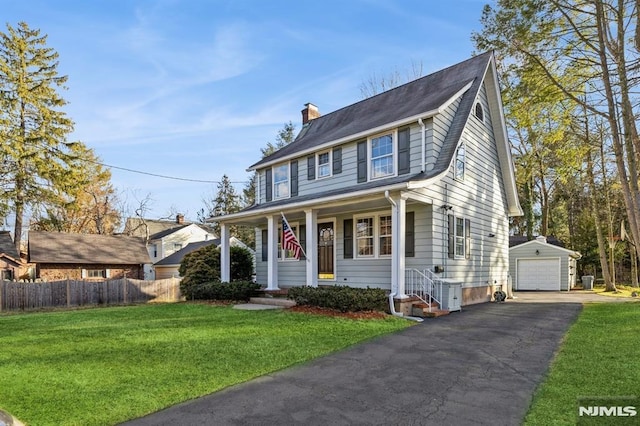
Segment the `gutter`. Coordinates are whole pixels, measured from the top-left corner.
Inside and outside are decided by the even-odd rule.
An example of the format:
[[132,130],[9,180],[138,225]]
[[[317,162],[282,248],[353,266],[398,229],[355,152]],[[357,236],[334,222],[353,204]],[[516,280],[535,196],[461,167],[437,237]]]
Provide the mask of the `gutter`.
[[418,123],[421,127],[421,143],[422,151],[421,172],[425,172],[426,152],[426,142],[425,129],[425,125],[422,119],[423,118],[418,118]]

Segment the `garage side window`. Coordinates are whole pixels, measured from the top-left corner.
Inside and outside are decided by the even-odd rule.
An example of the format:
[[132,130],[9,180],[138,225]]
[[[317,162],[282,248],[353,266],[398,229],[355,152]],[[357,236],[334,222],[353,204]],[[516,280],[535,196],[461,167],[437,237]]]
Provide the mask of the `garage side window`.
[[470,259],[470,244],[471,246],[470,237],[470,220],[452,215],[448,215],[448,257],[452,259]]

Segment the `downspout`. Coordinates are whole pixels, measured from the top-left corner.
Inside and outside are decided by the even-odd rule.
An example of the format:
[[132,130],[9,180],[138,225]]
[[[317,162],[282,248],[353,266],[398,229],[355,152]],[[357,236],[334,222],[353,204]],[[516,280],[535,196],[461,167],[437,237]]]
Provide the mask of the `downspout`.
[[425,172],[426,156],[426,144],[425,125],[423,121],[421,117],[420,119],[419,117],[418,122],[421,127],[421,145],[422,149],[421,166],[421,172]]
[[[392,285],[391,291],[389,295],[389,305],[391,314],[395,316],[418,322],[423,322],[423,318],[416,317],[410,316],[406,316],[402,313],[397,312],[395,309],[394,302],[393,300],[397,293],[397,289]],[[388,190],[385,190],[384,196],[394,208],[397,213],[397,205],[393,199],[391,198]],[[392,218],[392,220],[397,220],[397,218]]]

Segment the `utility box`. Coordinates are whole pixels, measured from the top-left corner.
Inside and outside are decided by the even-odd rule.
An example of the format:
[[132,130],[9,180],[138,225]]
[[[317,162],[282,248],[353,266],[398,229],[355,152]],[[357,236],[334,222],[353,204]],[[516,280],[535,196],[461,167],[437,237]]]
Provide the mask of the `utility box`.
[[441,309],[451,311],[461,311],[462,293],[462,283],[455,281],[442,280],[442,293]]
[[583,289],[586,290],[593,290],[594,276],[586,275],[588,276],[583,276],[581,277]]

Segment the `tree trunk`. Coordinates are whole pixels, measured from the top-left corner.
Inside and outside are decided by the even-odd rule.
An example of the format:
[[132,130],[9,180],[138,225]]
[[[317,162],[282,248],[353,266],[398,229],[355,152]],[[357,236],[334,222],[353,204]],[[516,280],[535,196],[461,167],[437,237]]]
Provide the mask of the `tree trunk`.
[[598,200],[593,169],[593,162],[589,151],[586,156],[587,165],[586,170],[588,179],[589,191],[589,196],[591,211],[595,227],[598,246],[598,253],[604,281],[606,287],[606,291],[616,291],[615,285],[612,281],[607,256],[607,250],[605,246],[605,240],[602,230],[600,214],[598,207]]

